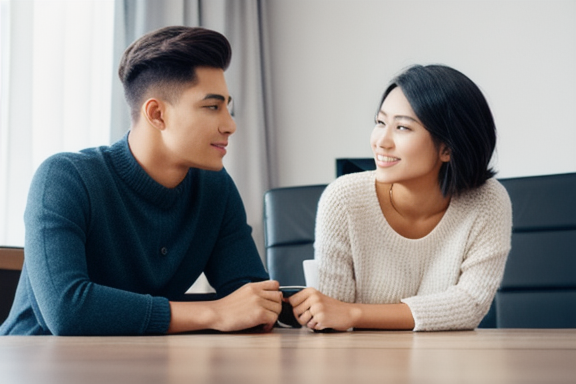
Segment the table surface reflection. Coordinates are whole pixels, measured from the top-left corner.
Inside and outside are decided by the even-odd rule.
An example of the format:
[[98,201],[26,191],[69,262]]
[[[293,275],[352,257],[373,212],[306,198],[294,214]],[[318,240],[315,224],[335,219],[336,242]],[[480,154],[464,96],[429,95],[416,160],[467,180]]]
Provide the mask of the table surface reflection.
[[184,383],[316,383],[457,383],[576,383],[576,329],[481,329],[472,331],[423,333],[378,331],[356,331],[340,333],[314,333],[305,329],[275,329],[270,333],[245,333],[229,334],[211,333],[142,337],[70,337],[38,336],[30,337],[10,336],[0,337],[0,384],[45,383],[107,383],[139,384]]

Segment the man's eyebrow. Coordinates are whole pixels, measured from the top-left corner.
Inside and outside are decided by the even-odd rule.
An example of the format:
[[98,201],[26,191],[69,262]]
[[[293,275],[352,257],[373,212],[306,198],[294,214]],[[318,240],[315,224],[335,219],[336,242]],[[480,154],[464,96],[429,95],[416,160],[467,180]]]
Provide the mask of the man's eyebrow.
[[[207,94],[203,99],[203,100],[207,100],[214,99],[224,102],[226,102],[226,98],[222,95],[218,94]],[[227,102],[227,104],[230,104],[232,102],[232,98],[233,97],[229,96]]]

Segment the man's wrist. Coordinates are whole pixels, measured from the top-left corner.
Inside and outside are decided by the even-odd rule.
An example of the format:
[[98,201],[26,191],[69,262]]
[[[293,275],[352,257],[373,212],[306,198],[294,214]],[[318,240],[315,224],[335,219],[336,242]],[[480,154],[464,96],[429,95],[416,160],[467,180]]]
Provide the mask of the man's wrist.
[[218,319],[217,312],[214,308],[214,302],[208,301],[203,302],[170,302],[171,318],[169,327],[167,333],[179,333],[198,330],[213,329]]

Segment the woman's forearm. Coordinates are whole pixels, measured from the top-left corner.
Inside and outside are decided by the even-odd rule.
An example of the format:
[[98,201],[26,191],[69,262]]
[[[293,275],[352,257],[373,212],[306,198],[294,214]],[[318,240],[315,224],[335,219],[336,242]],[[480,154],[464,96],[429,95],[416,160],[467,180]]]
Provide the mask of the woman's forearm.
[[353,319],[353,327],[361,329],[379,329],[402,330],[412,330],[415,325],[414,319],[410,308],[405,303],[393,304],[365,304],[351,303],[351,312]]

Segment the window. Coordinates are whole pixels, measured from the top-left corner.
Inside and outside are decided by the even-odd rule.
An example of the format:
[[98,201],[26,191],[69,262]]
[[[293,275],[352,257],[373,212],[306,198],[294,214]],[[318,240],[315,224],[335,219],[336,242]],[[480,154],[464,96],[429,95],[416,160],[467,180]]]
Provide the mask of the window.
[[114,0],[1,0],[0,15],[1,19],[0,106],[0,232],[0,244],[21,246],[24,242],[24,230],[23,217],[29,185],[34,172],[41,162],[54,153],[65,151],[75,151],[88,147],[110,144],[110,118],[113,71],[113,46]]

